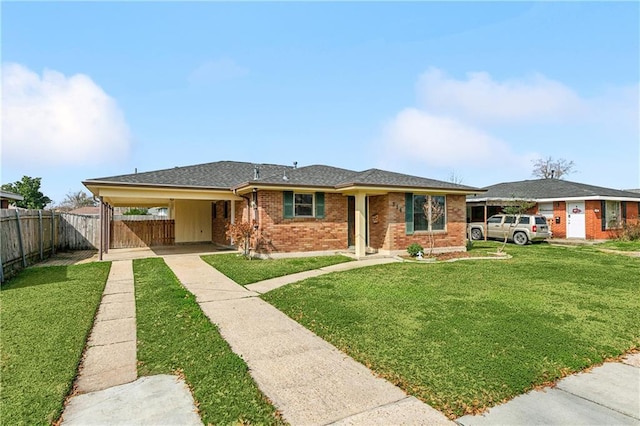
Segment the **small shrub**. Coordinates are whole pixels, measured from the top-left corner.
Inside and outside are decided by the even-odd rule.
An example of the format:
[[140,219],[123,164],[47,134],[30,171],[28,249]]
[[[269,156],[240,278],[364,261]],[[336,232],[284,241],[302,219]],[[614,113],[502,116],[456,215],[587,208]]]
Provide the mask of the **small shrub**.
[[412,244],[408,246],[407,251],[409,255],[413,257],[417,256],[418,252],[423,252],[424,254],[423,248],[420,244],[416,243],[412,243]]
[[640,241],[640,220],[635,222],[626,222],[622,224],[622,227],[617,230],[615,234],[615,239],[622,241]]

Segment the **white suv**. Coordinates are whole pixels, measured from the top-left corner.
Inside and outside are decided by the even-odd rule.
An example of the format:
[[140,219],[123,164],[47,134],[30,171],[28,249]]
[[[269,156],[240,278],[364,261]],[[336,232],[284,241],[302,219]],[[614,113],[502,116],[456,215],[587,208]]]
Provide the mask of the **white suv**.
[[[504,239],[505,237],[518,245],[524,245],[530,242],[541,241],[551,237],[551,232],[544,216],[524,214],[522,215],[513,215],[499,214],[490,217],[487,221],[487,227],[486,234],[487,238],[498,239]],[[479,240],[484,238],[485,234],[484,223],[480,222],[476,222],[468,224],[468,233],[471,240]]]

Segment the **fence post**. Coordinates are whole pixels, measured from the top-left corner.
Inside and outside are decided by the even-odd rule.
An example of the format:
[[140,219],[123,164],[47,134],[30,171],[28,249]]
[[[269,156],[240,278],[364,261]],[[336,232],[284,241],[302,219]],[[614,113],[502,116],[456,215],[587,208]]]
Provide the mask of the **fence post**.
[[52,257],[55,253],[55,226],[56,228],[55,219],[55,213],[52,209],[51,214],[51,255]]
[[25,254],[23,238],[22,233],[22,228],[20,219],[19,210],[17,209],[15,210],[16,214],[16,218],[18,230],[18,235],[20,250],[21,251],[23,267],[26,268],[27,266],[26,256]]
[[43,225],[42,210],[38,210],[39,228],[39,241],[40,261],[44,260],[44,255],[43,251],[44,249],[44,245],[43,238],[44,240],[43,229]]

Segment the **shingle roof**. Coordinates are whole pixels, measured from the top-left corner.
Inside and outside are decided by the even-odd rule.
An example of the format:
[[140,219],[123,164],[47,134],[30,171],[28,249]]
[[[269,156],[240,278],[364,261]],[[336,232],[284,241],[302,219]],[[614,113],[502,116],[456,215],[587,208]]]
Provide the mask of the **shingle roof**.
[[279,165],[226,161],[215,162],[132,174],[90,179],[84,182],[88,184],[93,182],[108,183],[117,183],[168,186],[203,187],[210,188],[229,189],[241,183],[252,180],[254,176],[254,167],[257,166],[260,171],[261,176],[266,176],[278,174],[282,175],[282,171],[293,167]]
[[478,188],[471,187],[448,182],[425,178],[377,169],[370,169],[353,175],[353,177],[337,185],[338,187],[342,187],[356,185],[388,186],[443,189],[470,190],[478,190]]
[[[477,188],[436,180],[375,169],[360,172],[324,165],[313,165],[297,168],[289,166],[226,161],[217,162],[139,173],[85,180],[85,184],[99,183],[166,186],[200,187],[222,189],[233,189],[255,184],[287,186],[299,186],[341,188],[355,185],[374,186],[385,186],[415,188],[444,189],[471,191],[482,191]],[[260,176],[255,180],[256,167]]]
[[467,201],[474,201],[474,199],[504,199],[519,198],[535,200],[540,199],[587,198],[592,199],[602,197],[625,198],[634,198],[640,200],[640,195],[632,192],[567,181],[560,179],[539,179],[535,180],[527,180],[515,182],[507,182],[485,187],[487,192],[476,197],[472,196],[467,196]]

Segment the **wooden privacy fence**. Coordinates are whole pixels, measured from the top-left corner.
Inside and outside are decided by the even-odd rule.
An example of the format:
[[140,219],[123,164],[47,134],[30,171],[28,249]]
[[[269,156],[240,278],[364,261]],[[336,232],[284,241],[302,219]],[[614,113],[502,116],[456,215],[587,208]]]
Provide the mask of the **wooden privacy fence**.
[[175,242],[175,221],[167,219],[159,220],[141,220],[116,220],[111,222],[111,234],[110,248],[120,248],[143,247],[167,245],[173,245]]
[[[100,242],[100,230],[99,217],[39,210],[24,210],[0,209],[0,281],[31,264],[38,262],[54,254],[56,250],[83,250],[98,249]],[[119,220],[111,222],[111,248],[122,248],[164,245],[172,245],[175,241],[175,221],[164,219],[146,220],[136,217],[131,220]]]

